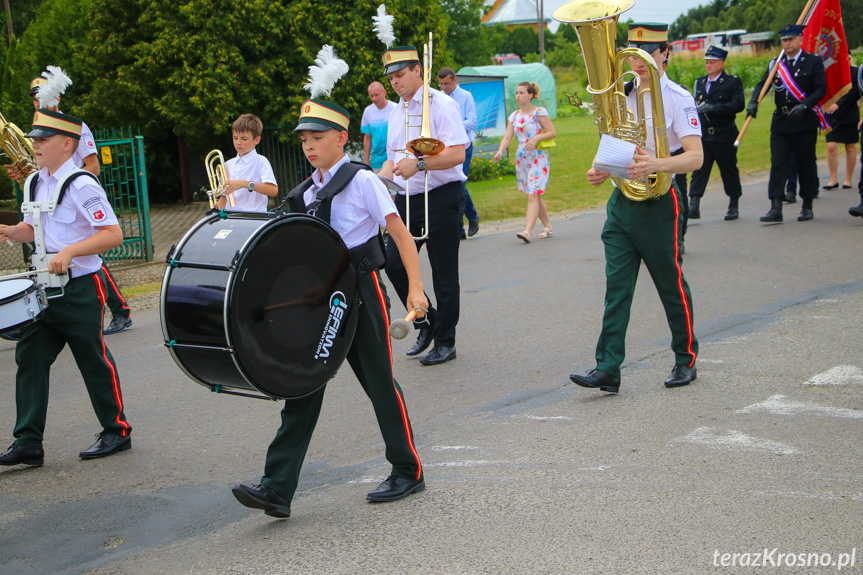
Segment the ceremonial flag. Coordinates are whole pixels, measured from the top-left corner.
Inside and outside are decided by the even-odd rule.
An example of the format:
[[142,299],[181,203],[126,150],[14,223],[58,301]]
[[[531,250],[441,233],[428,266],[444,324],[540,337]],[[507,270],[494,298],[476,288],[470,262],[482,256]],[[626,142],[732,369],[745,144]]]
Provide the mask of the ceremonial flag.
[[849,56],[841,13],[840,0],[817,0],[805,22],[806,26],[804,31],[802,49],[807,52],[819,55],[823,59],[826,75],[826,94],[819,104],[824,109],[828,108],[851,89],[850,66]]

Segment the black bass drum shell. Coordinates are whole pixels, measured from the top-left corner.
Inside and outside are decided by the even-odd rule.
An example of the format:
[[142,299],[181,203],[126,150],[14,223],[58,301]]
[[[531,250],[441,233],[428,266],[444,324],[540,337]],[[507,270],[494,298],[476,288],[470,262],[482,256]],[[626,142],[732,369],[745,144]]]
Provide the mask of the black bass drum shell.
[[350,349],[358,317],[357,275],[347,249],[337,232],[320,220],[304,214],[258,214],[230,212],[206,217],[187,232],[167,263],[160,302],[163,335],[176,363],[191,379],[218,392],[226,388],[258,391],[271,398],[286,399],[301,397],[319,389],[333,376]]

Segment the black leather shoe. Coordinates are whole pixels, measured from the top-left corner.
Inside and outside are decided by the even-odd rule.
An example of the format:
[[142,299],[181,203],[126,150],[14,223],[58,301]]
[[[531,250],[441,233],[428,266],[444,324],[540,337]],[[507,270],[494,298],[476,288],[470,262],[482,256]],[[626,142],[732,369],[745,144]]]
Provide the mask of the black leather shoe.
[[419,355],[429,347],[433,341],[432,334],[432,329],[429,327],[420,329],[419,334],[415,343],[406,353],[406,355],[411,357]]
[[849,209],[849,214],[853,216],[859,217],[863,217],[863,201],[861,201],[861,204],[857,206],[850,208]]
[[570,375],[570,379],[575,383],[580,386],[588,388],[597,388],[603,391],[614,393],[618,393],[620,384],[620,379],[598,369],[589,370],[586,375],[582,375],[574,373]]
[[42,466],[44,462],[44,451],[42,447],[25,446],[17,444],[12,444],[4,453],[0,454],[0,465],[7,466],[17,465],[21,464],[35,467]]
[[836,189],[839,187],[839,183],[835,183],[837,184],[830,185],[826,185],[822,187],[822,189],[827,190],[831,190]]
[[456,358],[456,350],[454,347],[440,346],[435,346],[428,354],[420,359],[420,363],[424,365],[434,365],[441,364]]
[[97,441],[87,449],[79,453],[79,457],[83,459],[94,459],[108,456],[118,452],[127,450],[131,448],[131,436],[123,436],[109,432],[103,432],[96,435]]
[[367,494],[367,500],[373,502],[389,502],[403,499],[414,493],[422,492],[425,488],[424,477],[421,476],[418,480],[407,479],[391,475],[375,489]]
[[689,207],[687,215],[688,219],[700,219],[700,197],[693,196],[690,199]]
[[665,386],[671,388],[676,387],[685,386],[697,379],[697,371],[695,366],[690,367],[680,364],[676,364],[673,368],[669,377],[665,382]]
[[275,492],[264,485],[256,485],[251,487],[241,484],[239,484],[232,488],[232,493],[239,502],[246,507],[263,510],[267,516],[279,518],[286,518],[290,517],[290,502],[285,499]]
[[479,219],[475,220],[469,220],[468,233],[467,232],[468,237],[472,237],[478,232],[479,228]]
[[807,221],[811,220],[815,217],[811,208],[803,208],[799,214],[797,220],[800,221]]
[[726,216],[725,214],[724,219],[725,221],[729,221],[738,219],[739,215],[738,209],[730,207],[727,211]]
[[782,207],[782,199],[774,199],[770,201],[772,205],[768,213],[761,217],[760,220],[762,222],[783,222]]
[[132,321],[131,318],[114,317],[110,323],[107,328],[103,329],[103,335],[108,335],[118,333],[123,331],[132,325]]
[[788,203],[796,203],[797,199],[796,194],[787,191],[783,199],[783,202]]

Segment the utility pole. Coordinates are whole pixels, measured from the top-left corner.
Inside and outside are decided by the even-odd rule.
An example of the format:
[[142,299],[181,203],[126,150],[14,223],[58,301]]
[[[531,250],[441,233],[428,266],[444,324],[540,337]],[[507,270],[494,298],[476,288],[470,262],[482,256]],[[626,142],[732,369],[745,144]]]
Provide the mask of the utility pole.
[[5,11],[7,15],[7,47],[11,44],[11,40],[13,36],[13,29],[12,24],[11,11],[9,3],[9,0],[3,0],[3,6]]
[[536,0],[537,4],[538,26],[539,51],[541,58],[541,63],[545,65],[544,36],[544,0]]

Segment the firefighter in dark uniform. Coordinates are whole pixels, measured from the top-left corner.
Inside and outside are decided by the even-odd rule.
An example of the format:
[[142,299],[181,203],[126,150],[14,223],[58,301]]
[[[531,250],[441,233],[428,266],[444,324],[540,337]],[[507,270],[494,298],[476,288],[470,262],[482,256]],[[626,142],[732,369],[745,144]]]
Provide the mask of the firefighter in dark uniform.
[[[863,152],[860,158],[861,162],[860,179],[857,187],[861,197],[861,202],[859,205],[849,208],[849,214],[856,217],[863,217]],[[860,66],[857,71],[857,75],[852,77],[852,82],[857,82],[858,94],[863,95],[863,66]],[[860,131],[861,124],[858,122],[858,131]]]
[[[819,189],[816,168],[816,144],[820,122],[816,112],[818,104],[826,93],[826,79],[824,66],[820,55],[802,52],[802,34],[805,26],[788,24],[780,32],[783,50],[780,63],[788,72],[785,80],[779,70],[773,80],[774,99],[776,107],[771,124],[771,165],[769,197],[772,207],[760,221],[777,223],[783,221],[782,209],[789,156],[794,155],[797,163],[800,181],[800,195],[803,201],[798,221],[813,220],[813,201]],[[752,97],[747,107],[747,113],[755,118],[758,108],[758,96],[775,62],[771,62],[762,79],[754,89]]]
[[715,161],[719,168],[725,193],[730,198],[725,220],[736,220],[738,216],[738,204],[742,191],[737,162],[737,148],[733,145],[739,132],[735,123],[736,114],[744,109],[745,101],[742,81],[736,76],[728,74],[723,70],[728,51],[711,45],[706,52],[704,57],[707,74],[697,79],[695,85],[695,98],[700,119],[702,123],[702,140],[704,159],[702,167],[693,172],[690,193],[689,219],[700,219],[700,201],[703,196]]

